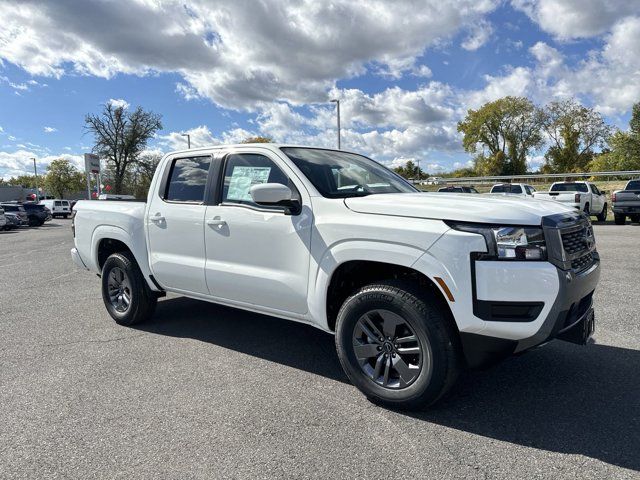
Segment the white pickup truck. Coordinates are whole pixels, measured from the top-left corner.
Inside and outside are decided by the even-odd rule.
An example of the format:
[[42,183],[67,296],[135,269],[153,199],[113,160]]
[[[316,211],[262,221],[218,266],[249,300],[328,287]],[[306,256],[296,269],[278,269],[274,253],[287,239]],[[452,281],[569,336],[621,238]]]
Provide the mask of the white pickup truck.
[[553,200],[560,202],[577,210],[584,212],[590,216],[596,216],[599,221],[605,221],[607,217],[608,207],[606,196],[606,192],[602,192],[592,183],[585,181],[570,181],[565,182],[554,182],[548,192],[533,192],[534,198],[545,200]]
[[75,208],[73,262],[101,276],[103,300],[110,315],[120,324],[130,325],[150,319],[159,296],[169,292],[300,322],[334,333],[339,360],[352,383],[375,402],[401,408],[422,408],[438,400],[452,385],[462,367],[480,368],[558,337],[585,345],[594,328],[592,296],[600,275],[599,258],[588,216],[555,202],[458,194],[422,193],[394,173],[365,156],[334,150],[266,144],[249,144],[168,153],[158,166],[146,203],[121,201],[79,201]]

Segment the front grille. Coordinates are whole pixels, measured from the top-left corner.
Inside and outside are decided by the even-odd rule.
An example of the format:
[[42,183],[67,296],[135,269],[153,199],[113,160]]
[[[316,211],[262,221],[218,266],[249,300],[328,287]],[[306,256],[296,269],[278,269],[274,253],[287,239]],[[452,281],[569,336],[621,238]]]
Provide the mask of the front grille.
[[577,225],[564,229],[561,234],[562,245],[566,256],[566,260],[570,261],[571,268],[574,272],[579,273],[586,270],[592,266],[598,257],[592,253],[595,251],[595,241],[591,224],[588,220],[584,220]]
[[573,260],[571,264],[572,269],[576,272],[580,272],[585,270],[591,266],[594,261],[594,255],[590,252],[585,255]]
[[562,233],[562,241],[565,252],[572,255],[586,250],[589,248],[587,241],[588,229],[591,227],[582,226],[582,228],[570,232]]

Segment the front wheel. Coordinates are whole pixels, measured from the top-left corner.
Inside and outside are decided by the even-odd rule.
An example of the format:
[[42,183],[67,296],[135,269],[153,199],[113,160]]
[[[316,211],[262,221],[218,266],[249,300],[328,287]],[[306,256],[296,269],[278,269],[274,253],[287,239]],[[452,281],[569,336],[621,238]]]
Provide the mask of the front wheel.
[[113,254],[107,258],[102,269],[102,294],[104,303],[110,315],[118,324],[128,326],[140,323],[149,319],[153,315],[157,302],[157,297],[148,287],[143,275],[130,252]]
[[432,405],[446,393],[456,380],[461,366],[456,334],[448,321],[438,300],[430,293],[421,291],[410,283],[391,281],[365,286],[345,301],[338,314],[335,340],[339,359],[345,372],[353,384],[373,402],[400,409],[421,409]]
[[622,214],[618,214],[614,213],[614,221],[616,225],[624,225],[626,221],[626,216]]
[[599,222],[603,222],[606,221],[607,216],[608,212],[608,205],[605,203],[602,210],[600,214],[597,215],[597,219]]

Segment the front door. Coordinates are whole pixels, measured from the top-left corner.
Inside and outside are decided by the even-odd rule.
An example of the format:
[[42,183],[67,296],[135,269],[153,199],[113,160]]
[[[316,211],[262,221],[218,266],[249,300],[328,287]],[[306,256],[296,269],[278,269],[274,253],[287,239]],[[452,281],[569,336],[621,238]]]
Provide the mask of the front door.
[[202,294],[208,294],[204,275],[205,257],[204,236],[205,194],[208,182],[208,173],[211,162],[211,155],[174,158],[165,165],[160,186],[150,200],[146,221],[149,246],[150,266],[155,278],[163,287]]
[[[300,314],[307,313],[307,292],[312,218],[309,198],[307,192],[288,166],[272,152],[252,153],[243,150],[229,153],[224,158],[223,181],[220,185],[217,201],[207,207],[205,216],[206,280],[211,295],[218,298]],[[281,183],[290,187],[303,203],[302,213],[295,215],[288,215],[283,207],[266,207],[257,205],[252,200],[249,192],[250,186],[262,183]]]

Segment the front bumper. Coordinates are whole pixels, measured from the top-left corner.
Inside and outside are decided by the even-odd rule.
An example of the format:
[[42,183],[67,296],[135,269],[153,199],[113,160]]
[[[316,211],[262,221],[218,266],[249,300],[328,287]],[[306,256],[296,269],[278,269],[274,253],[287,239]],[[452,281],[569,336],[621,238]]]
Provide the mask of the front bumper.
[[583,272],[577,273],[556,268],[559,288],[555,301],[541,326],[535,334],[519,340],[514,340],[464,332],[460,334],[463,349],[468,365],[473,368],[481,368],[489,366],[511,355],[525,351],[556,338],[576,343],[585,343],[588,337],[583,335],[585,329],[593,332],[594,320],[593,302],[592,297],[600,276],[600,265],[599,258],[595,252],[596,257],[595,261],[591,267]]

